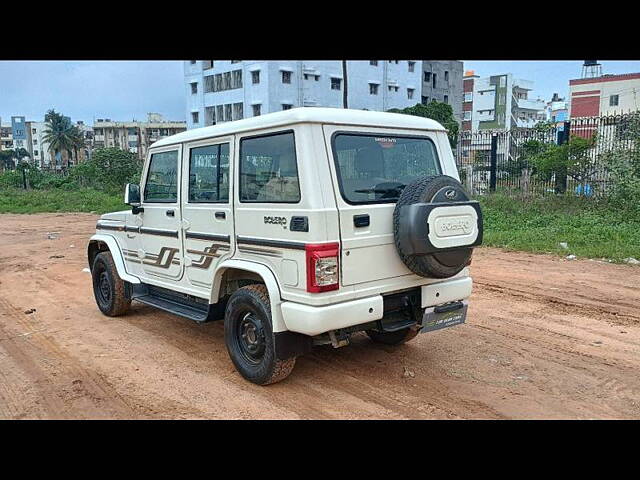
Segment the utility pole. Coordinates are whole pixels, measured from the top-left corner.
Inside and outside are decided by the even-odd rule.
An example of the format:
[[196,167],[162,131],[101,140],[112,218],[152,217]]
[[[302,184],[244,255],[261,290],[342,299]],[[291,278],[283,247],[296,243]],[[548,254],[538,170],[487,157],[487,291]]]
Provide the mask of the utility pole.
[[347,62],[346,60],[342,60],[343,86],[343,108],[347,109],[348,107],[348,89],[347,66]]

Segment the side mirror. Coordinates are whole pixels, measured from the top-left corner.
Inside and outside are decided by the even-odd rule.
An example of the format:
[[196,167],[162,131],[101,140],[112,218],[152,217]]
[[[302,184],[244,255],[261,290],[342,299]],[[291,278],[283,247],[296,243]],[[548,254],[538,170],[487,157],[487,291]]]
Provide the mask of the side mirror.
[[132,206],[132,213],[137,214],[144,211],[144,209],[140,207],[140,188],[138,184],[132,184],[128,183],[125,188],[124,203]]

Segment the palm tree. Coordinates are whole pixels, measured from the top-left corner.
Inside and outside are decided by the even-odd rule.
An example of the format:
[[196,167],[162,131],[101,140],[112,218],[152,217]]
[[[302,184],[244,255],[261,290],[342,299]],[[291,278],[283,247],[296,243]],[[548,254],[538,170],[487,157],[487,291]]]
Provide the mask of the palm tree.
[[78,127],[72,125],[70,119],[52,109],[47,112],[45,116],[46,126],[44,133],[44,141],[49,144],[49,150],[55,159],[59,153],[63,164],[65,164],[64,155],[66,151],[66,166],[69,162],[69,159],[73,159],[72,151],[75,152],[76,162],[78,149],[84,147],[84,141],[82,133]]

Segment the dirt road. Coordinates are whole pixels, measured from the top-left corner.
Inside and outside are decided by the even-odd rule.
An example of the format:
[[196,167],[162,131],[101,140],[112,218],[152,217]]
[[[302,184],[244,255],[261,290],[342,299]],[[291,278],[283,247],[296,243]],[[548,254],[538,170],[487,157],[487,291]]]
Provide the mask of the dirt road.
[[97,217],[85,214],[0,215],[0,418],[320,418],[434,419],[440,418],[640,418],[640,268],[593,261],[569,261],[550,256],[509,253],[483,247],[475,253],[472,268],[475,284],[467,325],[422,335],[407,345],[394,348],[372,344],[365,335],[357,335],[348,348],[321,347],[299,359],[291,378],[264,388],[247,383],[235,371],[227,355],[220,322],[201,325],[135,303],[130,315],[113,319],[102,316],[95,306],[84,252]]

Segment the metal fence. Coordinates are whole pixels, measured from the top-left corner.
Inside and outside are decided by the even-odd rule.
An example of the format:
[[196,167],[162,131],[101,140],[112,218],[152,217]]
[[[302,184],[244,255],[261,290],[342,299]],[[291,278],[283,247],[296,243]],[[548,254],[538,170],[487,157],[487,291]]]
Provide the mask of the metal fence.
[[[480,195],[494,191],[525,195],[570,194],[596,197],[606,195],[611,185],[610,171],[607,162],[607,153],[615,150],[630,151],[640,149],[640,112],[621,115],[573,119],[563,123],[528,129],[519,128],[507,131],[491,131],[461,132],[458,137],[455,155],[461,180],[471,194]],[[544,151],[551,155],[558,150],[544,150],[551,145],[564,145],[572,136],[588,140],[588,147],[582,147],[579,160],[569,156],[572,161],[567,169],[557,168],[552,172],[540,170],[535,159]]]

